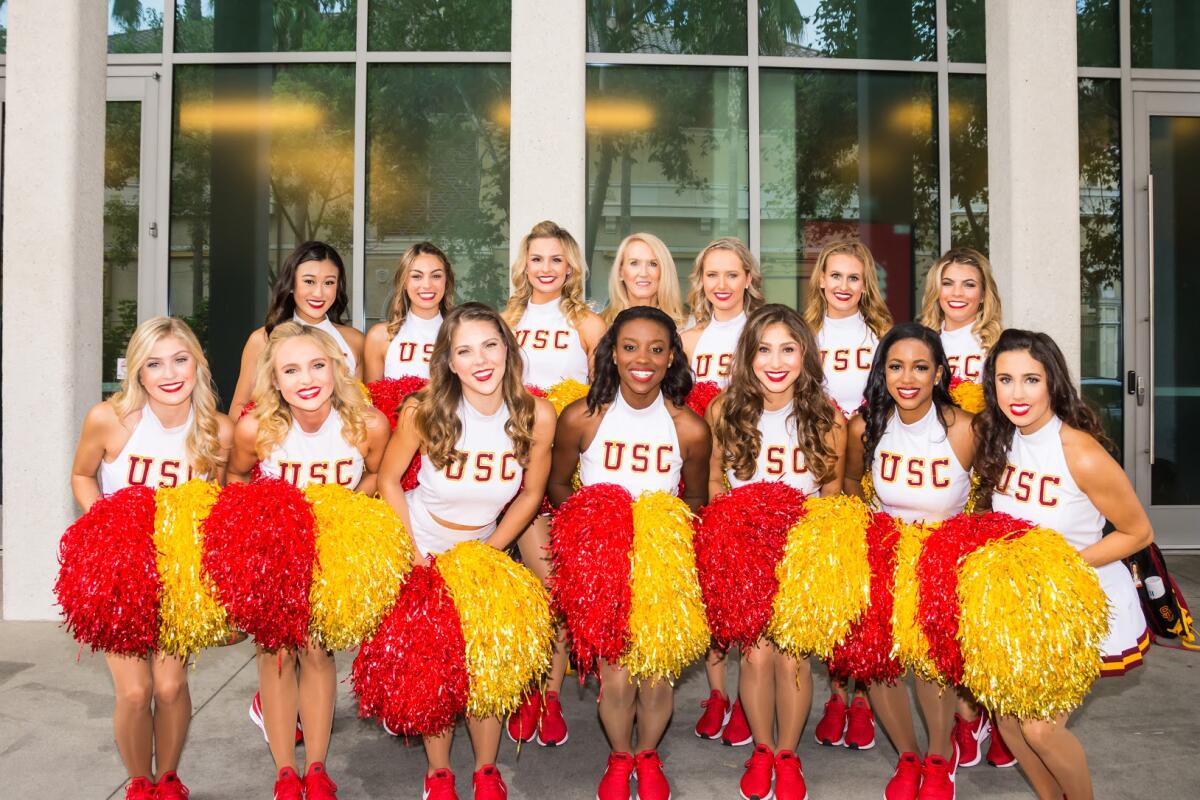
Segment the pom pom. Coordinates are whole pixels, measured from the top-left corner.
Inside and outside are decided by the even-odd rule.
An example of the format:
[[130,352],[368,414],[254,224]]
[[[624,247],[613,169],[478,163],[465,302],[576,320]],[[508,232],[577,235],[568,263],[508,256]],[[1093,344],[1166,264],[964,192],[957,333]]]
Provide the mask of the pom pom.
[[315,522],[311,508],[299,490],[280,479],[264,479],[251,484],[228,484],[204,523],[203,566],[212,579],[232,624],[254,637],[260,646],[270,651],[283,647],[299,648],[308,645],[309,595],[315,556],[314,532]]
[[807,513],[789,531],[784,553],[776,572],[779,584],[773,605],[773,616],[767,634],[781,650],[797,657],[809,654],[828,660],[834,647],[843,640],[870,602],[870,567],[867,556],[866,532],[871,516],[864,503],[855,496],[810,497],[806,502]]
[[429,566],[414,567],[395,597],[392,608],[372,637],[364,641],[353,663],[351,675],[352,688],[358,700],[360,717],[378,717],[390,730],[407,735],[436,735],[447,731],[466,710],[469,678],[464,658],[465,643],[454,603],[441,577]]
[[555,606],[565,617],[581,679],[596,666],[599,657],[616,664],[625,650],[629,635],[631,554],[634,537],[632,497],[624,488],[611,484],[597,484],[580,489],[558,508],[551,525],[551,552],[553,567],[550,585]]
[[788,531],[804,513],[804,494],[781,481],[757,481],[732,490],[717,497],[702,511],[694,542],[697,568],[709,625],[718,644],[723,647],[733,643],[747,649],[759,640],[771,617],[773,600],[778,587],[776,568],[783,554]]
[[703,418],[710,403],[721,391],[720,385],[713,381],[701,381],[694,384],[686,399],[686,404],[694,411]]
[[411,568],[413,545],[399,518],[387,503],[335,484],[313,484],[303,491],[312,508],[316,524],[316,562],[309,591],[310,627],[318,642],[331,651],[353,648],[373,632],[394,602],[396,590]]
[[867,555],[870,568],[870,603],[860,619],[852,628],[845,641],[834,648],[829,667],[831,673],[866,683],[894,683],[903,673],[903,667],[892,654],[892,638],[893,589],[896,565],[896,550],[901,532],[894,518],[887,514],[875,513],[867,530]]
[[567,405],[587,396],[589,385],[572,379],[565,379],[552,386],[546,393],[546,397],[554,407],[556,414],[560,415]]
[[1100,671],[1099,649],[1108,631],[1108,600],[1095,571],[1082,560],[1071,545],[1057,532],[1038,528],[1019,536],[996,539],[967,555],[958,571],[957,592],[961,607],[959,638],[963,655],[962,683],[994,714],[1049,720],[1080,705]]
[[898,659],[902,666],[912,670],[918,677],[929,682],[937,682],[941,680],[937,667],[929,657],[929,643],[918,619],[919,587],[917,577],[917,566],[923,546],[932,532],[932,528],[922,524],[915,525],[896,520],[900,535],[897,545],[893,597],[892,629],[893,647],[891,655]]
[[[415,376],[403,376],[399,378],[383,378],[367,384],[368,396],[373,405],[388,417],[391,429],[394,430],[398,420],[400,406],[409,395],[426,388],[429,379]],[[417,476],[420,468],[421,457],[418,452],[412,459],[401,480],[402,489],[407,492],[415,488],[418,484]]]
[[203,540],[202,525],[217,500],[219,491],[216,485],[199,479],[193,479],[177,487],[159,489],[155,495],[156,507],[154,542],[157,551],[157,567],[161,585],[160,608],[161,620],[158,641],[159,650],[185,659],[192,653],[228,642],[231,636],[225,609],[217,599],[216,588],[202,566]]
[[951,381],[950,390],[950,395],[955,404],[966,412],[973,414],[981,413],[985,407],[985,399],[982,385],[978,383],[955,376]]
[[539,387],[528,384],[524,385],[528,392],[535,397],[544,399],[548,396],[545,390]]
[[555,630],[547,593],[538,578],[527,568],[515,562],[505,553],[480,541],[464,541],[436,559],[434,566],[444,580],[456,607],[465,644],[465,660],[470,678],[467,713],[476,718],[505,717],[517,709],[530,690],[549,671],[555,638]]
[[256,405],[255,401],[250,401],[243,405],[243,406],[238,416],[239,420],[255,409]]
[[59,544],[59,572],[54,589],[68,628],[79,643],[104,652],[120,655],[143,656],[156,648],[159,630],[159,583],[153,539],[155,503],[153,490],[134,485],[97,500],[85,514],[67,529]]

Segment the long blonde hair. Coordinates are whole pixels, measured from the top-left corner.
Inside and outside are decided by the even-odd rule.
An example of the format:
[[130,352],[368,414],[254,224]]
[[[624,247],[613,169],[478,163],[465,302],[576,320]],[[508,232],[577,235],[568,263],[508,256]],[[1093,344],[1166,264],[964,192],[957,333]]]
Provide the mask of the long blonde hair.
[[417,258],[421,255],[432,255],[440,260],[445,276],[445,286],[443,295],[439,303],[439,311],[443,316],[454,306],[455,278],[450,261],[442,250],[428,240],[412,244],[401,256],[394,274],[393,293],[389,308],[389,316],[387,327],[389,339],[395,337],[406,319],[411,307],[411,299],[407,291],[407,281]]
[[660,277],[654,305],[671,317],[677,326],[682,326],[685,320],[675,263],[665,243],[653,234],[641,232],[631,234],[623,239],[618,248],[611,268],[608,282],[609,302],[601,315],[606,325],[611,325],[619,313],[632,305],[620,274],[628,247],[634,242],[640,241],[649,247],[660,269]]
[[195,334],[185,322],[174,317],[156,316],[139,324],[130,338],[125,354],[127,373],[120,390],[107,400],[121,420],[146,406],[149,398],[140,378],[140,372],[155,345],[164,338],[174,336],[183,343],[196,362],[195,384],[190,398],[194,420],[185,440],[188,460],[194,474],[215,478],[220,468],[226,461],[220,441],[216,393],[207,359]]
[[526,266],[531,243],[538,238],[554,238],[560,243],[568,269],[562,288],[559,304],[564,315],[572,326],[580,325],[589,309],[584,299],[587,267],[578,243],[569,232],[552,221],[546,220],[536,224],[521,241],[517,255],[510,268],[510,279],[512,290],[502,316],[510,328],[515,328],[526,310],[534,290],[528,278]]
[[941,281],[945,268],[953,263],[973,267],[980,273],[983,291],[980,308],[971,330],[976,335],[985,351],[993,346],[1003,330],[1001,301],[989,260],[980,252],[970,247],[958,247],[947,251],[927,271],[920,322],[935,331],[941,330],[945,317],[940,301]]
[[823,247],[818,256],[810,278],[804,314],[804,318],[814,333],[820,332],[827,309],[827,303],[820,284],[830,257],[839,254],[848,255],[858,260],[863,265],[863,289],[858,306],[866,324],[877,337],[881,337],[892,327],[893,319],[883,299],[876,271],[876,263],[870,251],[860,240],[845,239],[832,242]]
[[347,365],[340,347],[330,335],[320,329],[290,321],[275,326],[268,339],[268,344],[259,358],[253,395],[254,413],[258,421],[258,428],[255,449],[259,460],[265,460],[286,439],[293,420],[290,408],[276,385],[274,371],[276,354],[284,341],[307,336],[328,357],[334,376],[331,404],[342,420],[342,436],[350,445],[358,445],[367,438],[365,419],[368,403],[362,390]]
[[760,266],[747,246],[737,237],[722,237],[711,242],[700,251],[696,258],[690,277],[690,291],[688,297],[688,302],[697,325],[704,325],[712,318],[713,308],[703,289],[703,279],[704,261],[712,251],[721,250],[732,252],[739,260],[750,279],[743,296],[743,309],[748,316],[765,303],[762,287],[763,276]]

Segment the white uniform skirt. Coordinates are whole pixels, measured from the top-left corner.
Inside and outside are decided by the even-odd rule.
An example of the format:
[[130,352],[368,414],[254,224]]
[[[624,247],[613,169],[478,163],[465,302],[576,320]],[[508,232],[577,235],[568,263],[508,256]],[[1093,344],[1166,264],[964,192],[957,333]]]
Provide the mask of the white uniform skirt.
[[495,530],[497,526],[494,521],[480,528],[469,530],[460,530],[443,525],[433,518],[420,499],[417,490],[412,490],[405,495],[413,528],[412,535],[418,549],[422,556],[435,555],[445,552],[462,541],[475,540],[486,540]]
[[1116,561],[1097,568],[1100,584],[1109,599],[1109,634],[1101,646],[1101,677],[1119,676],[1142,664],[1144,653],[1150,644],[1149,633],[1136,588],[1124,561]]

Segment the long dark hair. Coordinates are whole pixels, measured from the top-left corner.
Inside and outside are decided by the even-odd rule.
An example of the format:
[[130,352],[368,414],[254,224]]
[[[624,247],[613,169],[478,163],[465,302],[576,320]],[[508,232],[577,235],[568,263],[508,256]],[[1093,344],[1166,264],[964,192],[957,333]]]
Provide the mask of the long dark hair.
[[890,350],[895,344],[903,340],[914,339],[923,343],[930,349],[935,370],[940,369],[941,379],[935,379],[932,398],[938,418],[944,429],[948,426],[945,410],[955,405],[949,393],[951,371],[939,335],[927,327],[913,321],[894,326],[881,339],[876,349],[865,392],[866,403],[861,413],[865,423],[863,438],[864,450],[864,471],[869,471],[872,465],[875,448],[884,434],[896,404],[887,387],[886,368]]
[[672,318],[659,309],[651,306],[634,306],[620,312],[595,348],[593,364],[593,380],[586,399],[589,414],[595,414],[604,406],[613,401],[619,389],[620,379],[614,359],[615,343],[623,325],[634,320],[643,319],[659,324],[667,331],[671,350],[671,361],[660,386],[661,392],[677,406],[683,406],[693,385],[691,370],[677,328]]
[[973,467],[980,478],[983,497],[989,497],[1001,479],[1008,462],[1008,451],[1012,444],[1015,427],[998,404],[995,391],[996,361],[1003,352],[1026,351],[1045,370],[1051,409],[1065,424],[1088,433],[1111,452],[1113,447],[1102,426],[1099,416],[1083,401],[1070,377],[1069,370],[1062,352],[1052,338],[1044,333],[1018,329],[1007,329],[988,352],[983,369],[982,382],[986,404],[984,410],[975,417],[973,425],[979,444]]
[[287,258],[272,287],[272,295],[265,318],[265,330],[268,337],[275,326],[292,319],[296,308],[295,299],[293,294],[297,270],[302,264],[312,261],[330,261],[337,267],[338,279],[336,296],[326,315],[331,322],[344,325],[343,317],[349,305],[346,274],[342,259],[334,247],[321,241],[307,241],[297,246]]

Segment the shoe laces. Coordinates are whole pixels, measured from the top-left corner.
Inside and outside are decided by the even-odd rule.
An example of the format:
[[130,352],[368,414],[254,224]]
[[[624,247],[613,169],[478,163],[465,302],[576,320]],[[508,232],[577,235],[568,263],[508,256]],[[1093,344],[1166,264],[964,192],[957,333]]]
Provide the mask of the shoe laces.
[[304,789],[307,800],[324,800],[335,797],[337,786],[328,775],[322,765],[314,765],[308,772],[304,779]]
[[143,777],[138,777],[130,780],[127,786],[125,796],[125,800],[152,800],[155,795],[155,785],[149,782],[149,780]]
[[507,794],[507,790],[499,771],[493,764],[482,768],[474,773],[473,780],[473,790],[476,798],[485,798],[489,800],[505,798]]
[[639,771],[646,769],[654,769],[661,770],[662,766],[662,761],[656,750],[646,750],[636,755],[636,766]]
[[160,800],[184,800],[189,796],[190,792],[174,772],[168,772],[161,777],[156,788],[156,797]]
[[752,751],[749,757],[744,763],[743,767],[750,768],[753,766],[769,765],[773,765],[775,756],[764,746],[761,748],[756,746]]
[[557,692],[546,692],[543,701],[542,707],[544,713],[553,709],[561,713],[561,703]]
[[273,800],[303,800],[304,796],[304,784],[294,772],[289,772],[287,775],[279,777],[275,783]]
[[440,769],[425,778],[425,788],[427,792],[426,800],[449,800],[456,797],[453,774],[448,770]]

